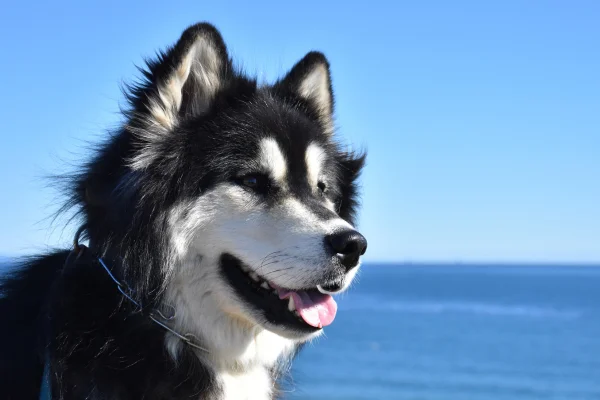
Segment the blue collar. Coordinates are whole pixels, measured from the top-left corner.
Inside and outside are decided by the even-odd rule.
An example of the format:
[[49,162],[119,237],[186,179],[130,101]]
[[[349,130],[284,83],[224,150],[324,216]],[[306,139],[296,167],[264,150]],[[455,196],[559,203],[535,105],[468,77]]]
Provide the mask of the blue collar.
[[48,358],[46,356],[46,361],[44,366],[44,370],[42,378],[39,400],[51,400],[51,396],[50,373],[50,367]]
[[[200,346],[196,343],[192,334],[181,334],[162,321],[171,321],[175,316],[175,312],[170,316],[164,316],[160,310],[153,310],[148,313],[148,317],[155,323],[161,327],[179,338],[190,346],[208,353],[208,350]],[[97,260],[113,281],[122,295],[137,307],[137,312],[142,311],[143,307],[139,302],[134,299],[133,294],[133,290],[126,284],[118,280],[113,274],[101,257],[97,257]],[[46,354],[40,392],[39,400],[51,400],[50,361]],[[77,231],[74,242],[74,249],[67,258],[65,265],[69,264],[72,258],[77,258],[87,247],[78,243],[79,236],[85,228],[85,224]]]

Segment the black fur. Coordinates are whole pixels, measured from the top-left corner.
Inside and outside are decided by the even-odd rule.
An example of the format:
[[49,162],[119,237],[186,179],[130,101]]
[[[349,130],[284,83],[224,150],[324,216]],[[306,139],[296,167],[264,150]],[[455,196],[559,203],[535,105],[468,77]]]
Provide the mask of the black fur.
[[[339,216],[353,223],[357,205],[356,180],[364,163],[364,155],[347,153],[327,134],[317,107],[297,94],[298,81],[316,64],[330,68],[322,53],[311,52],[293,68],[289,75],[272,86],[259,86],[255,80],[235,70],[219,32],[209,24],[198,24],[185,31],[177,44],[147,63],[147,68],[142,70],[142,81],[129,87],[126,94],[130,107],[124,111],[126,123],[100,146],[81,172],[65,180],[68,191],[64,211],[74,207],[86,227],[86,234],[93,247],[75,261],[65,264],[68,251],[60,251],[29,260],[2,283],[0,305],[1,334],[0,339],[0,397],[11,399],[34,399],[39,395],[44,359],[51,362],[53,399],[137,399],[212,398],[218,391],[211,371],[187,347],[176,362],[165,352],[164,331],[125,300],[93,255],[108,252],[115,256],[110,263],[114,273],[131,286],[138,299],[149,307],[159,304],[169,276],[163,267],[170,255],[166,234],[168,209],[178,201],[194,198],[217,183],[235,179],[231,172],[241,162],[256,157],[258,139],[266,133],[276,136],[291,165],[290,176],[298,197],[309,199],[311,191],[301,178],[304,152],[309,142],[319,142],[333,159],[327,167],[338,180],[327,183],[326,195],[337,205]],[[192,84],[184,86],[178,124],[168,136],[153,140],[141,136],[149,115],[150,99],[158,97],[158,88],[176,68],[194,41],[200,35],[212,43],[221,61],[221,84],[208,109],[197,114]],[[139,152],[149,150],[156,154],[154,161],[142,170],[133,170],[129,165]],[[277,201],[275,192],[267,201]]]
[[44,354],[43,331],[43,313],[51,284],[59,273],[65,261],[67,252],[57,252],[52,254],[31,258],[16,266],[3,281],[1,288],[2,298],[0,298],[0,317],[2,321],[0,340],[0,390],[2,397],[11,400],[36,398],[39,394],[43,367],[42,362]]

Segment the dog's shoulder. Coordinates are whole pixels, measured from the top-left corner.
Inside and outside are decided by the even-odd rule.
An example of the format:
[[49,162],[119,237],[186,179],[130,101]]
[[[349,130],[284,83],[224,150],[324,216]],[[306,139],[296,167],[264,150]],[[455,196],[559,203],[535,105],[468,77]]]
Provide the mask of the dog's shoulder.
[[45,304],[51,284],[59,273],[68,255],[68,251],[58,251],[40,256],[21,259],[15,262],[4,275],[0,283],[0,319],[2,326],[0,330],[0,390],[3,398],[12,399],[26,399],[38,397],[43,369],[44,345],[42,338],[43,326],[42,310]]

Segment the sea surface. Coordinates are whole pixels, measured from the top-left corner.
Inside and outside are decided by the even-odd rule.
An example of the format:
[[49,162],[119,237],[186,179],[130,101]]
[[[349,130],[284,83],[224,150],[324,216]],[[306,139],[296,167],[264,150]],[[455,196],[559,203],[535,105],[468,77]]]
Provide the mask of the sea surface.
[[338,301],[339,309],[336,320],[325,331],[327,335],[306,346],[294,364],[288,398],[295,400],[323,399],[332,400],[394,399],[415,400],[600,400],[600,267],[522,266],[448,266],[364,265],[356,285]]
[[305,347],[293,365],[291,377],[285,389],[289,400],[392,400],[552,400],[600,400],[600,267],[532,266],[383,265],[367,264],[362,267],[356,284],[338,299],[338,314],[333,324],[325,329],[325,334]]

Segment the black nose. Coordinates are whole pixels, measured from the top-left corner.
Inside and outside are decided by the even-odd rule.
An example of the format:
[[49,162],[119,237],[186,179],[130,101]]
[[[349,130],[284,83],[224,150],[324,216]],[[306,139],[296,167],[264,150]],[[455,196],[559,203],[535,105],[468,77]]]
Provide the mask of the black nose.
[[331,247],[337,254],[341,262],[348,270],[357,265],[360,257],[366,252],[367,246],[367,241],[363,235],[354,230],[346,230],[344,231],[337,232],[327,236],[326,240]]

